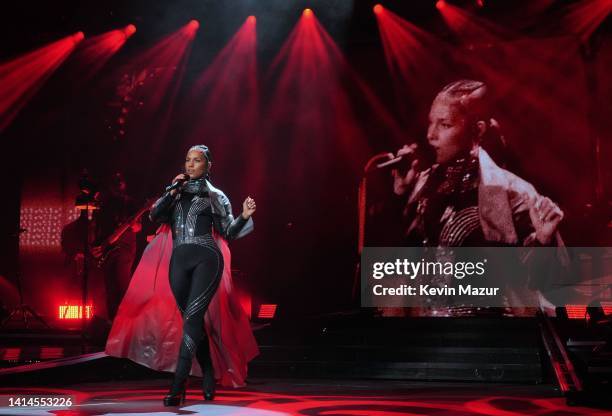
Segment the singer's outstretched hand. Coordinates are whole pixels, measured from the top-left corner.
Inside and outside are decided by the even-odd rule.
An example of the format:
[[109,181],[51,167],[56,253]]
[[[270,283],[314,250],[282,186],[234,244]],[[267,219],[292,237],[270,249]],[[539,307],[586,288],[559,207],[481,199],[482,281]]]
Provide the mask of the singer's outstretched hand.
[[254,199],[249,196],[248,196],[243,203],[243,211],[241,215],[245,220],[247,219],[255,212],[256,208],[256,204]]

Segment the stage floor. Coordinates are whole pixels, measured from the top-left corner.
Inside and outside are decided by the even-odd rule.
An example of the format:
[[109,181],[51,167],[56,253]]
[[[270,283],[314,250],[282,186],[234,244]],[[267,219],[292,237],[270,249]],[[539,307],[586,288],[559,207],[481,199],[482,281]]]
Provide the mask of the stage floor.
[[[362,416],[379,415],[434,415],[438,416],[483,415],[517,416],[522,415],[610,415],[610,410],[600,410],[581,407],[569,407],[556,388],[549,385],[506,385],[498,384],[382,381],[286,380],[252,379],[245,389],[219,389],[214,402],[205,402],[198,387],[198,379],[191,380],[186,403],[179,408],[165,408],[160,400],[167,391],[168,379],[149,380],[101,382],[59,387],[38,387],[0,388],[2,399],[1,415],[176,415],[271,415],[358,415]],[[76,404],[69,408],[44,409],[8,407],[8,397],[21,394],[45,396],[62,394],[73,396]]]

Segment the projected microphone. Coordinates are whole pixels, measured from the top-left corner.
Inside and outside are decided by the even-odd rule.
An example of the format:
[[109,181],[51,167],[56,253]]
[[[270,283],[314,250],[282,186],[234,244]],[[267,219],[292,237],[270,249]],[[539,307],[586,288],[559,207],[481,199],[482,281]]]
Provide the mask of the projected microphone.
[[431,166],[435,161],[435,154],[432,147],[427,145],[418,145],[420,146],[415,146],[411,152],[400,155],[388,160],[377,164],[376,167],[380,169],[390,167],[396,169],[405,170],[409,168],[414,160],[418,160],[419,170]]
[[184,174],[184,178],[178,180],[165,188],[166,192],[170,192],[171,191],[179,188],[184,182],[188,181],[190,177],[186,174]]
[[377,164],[377,168],[384,168],[390,166],[396,165],[403,161],[406,155],[402,156],[399,156],[384,162]]

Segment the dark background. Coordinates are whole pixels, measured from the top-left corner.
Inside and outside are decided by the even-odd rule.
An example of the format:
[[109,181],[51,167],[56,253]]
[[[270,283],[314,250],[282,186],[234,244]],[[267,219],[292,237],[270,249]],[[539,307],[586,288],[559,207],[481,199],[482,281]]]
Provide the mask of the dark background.
[[[2,14],[0,60],[4,62],[82,29],[88,37],[133,23],[138,31],[91,79],[80,79],[79,63],[68,57],[2,134],[2,176],[4,185],[1,219],[0,273],[11,280],[18,268],[18,245],[14,235],[19,224],[20,207],[47,201],[64,205],[74,197],[79,174],[84,167],[99,181],[118,170],[125,172],[130,192],[140,201],[156,195],[181,169],[183,155],[190,145],[204,142],[211,148],[214,160],[213,183],[228,194],[237,214],[246,195],[252,195],[258,202],[255,233],[233,244],[233,266],[243,272],[243,283],[260,300],[278,304],[284,313],[312,313],[345,309],[356,303],[351,297],[357,245],[357,190],[362,168],[369,157],[380,151],[392,151],[414,140],[424,140],[428,108],[436,92],[448,82],[465,77],[487,80],[493,93],[497,117],[509,143],[507,166],[560,204],[567,214],[562,231],[569,245],[606,245],[609,232],[611,129],[608,121],[612,108],[610,17],[585,40],[562,17],[577,1],[487,1],[481,10],[470,1],[452,2],[504,31],[496,40],[464,38],[450,30],[432,1],[385,1],[383,5],[428,34],[414,58],[410,82],[402,84],[388,68],[372,8],[376,1],[227,1],[183,0],[179,1],[19,2]],[[162,105],[162,115],[133,110],[122,135],[118,137],[116,85],[142,52],[192,19],[201,22],[170,110],[168,101]],[[233,104],[223,100],[208,117],[200,111],[209,98],[205,90],[194,102],[197,81],[249,15],[257,16],[255,88],[260,93]],[[309,47],[303,62],[273,62],[299,19],[304,7],[310,7],[338,47]],[[372,176],[369,207],[378,231],[370,229],[371,244],[395,244],[399,219],[398,203],[391,197],[388,173]],[[22,272],[30,302],[46,305],[46,283],[66,278],[48,267],[58,252],[44,254],[22,253]],[[597,192],[593,142],[600,138],[601,181]],[[221,70],[219,82],[231,89],[234,80]],[[202,126],[202,120],[212,120],[213,126]]]

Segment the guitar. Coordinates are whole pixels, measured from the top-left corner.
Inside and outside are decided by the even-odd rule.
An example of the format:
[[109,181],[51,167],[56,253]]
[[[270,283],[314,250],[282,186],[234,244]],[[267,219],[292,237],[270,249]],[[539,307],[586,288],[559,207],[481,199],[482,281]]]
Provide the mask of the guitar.
[[119,246],[114,245],[124,234],[129,229],[140,220],[140,219],[145,212],[149,211],[152,205],[155,201],[155,199],[148,199],[140,210],[131,217],[119,225],[111,235],[105,239],[103,243],[96,247],[92,252],[93,256],[97,259],[96,267],[101,268],[107,260],[109,255]]

